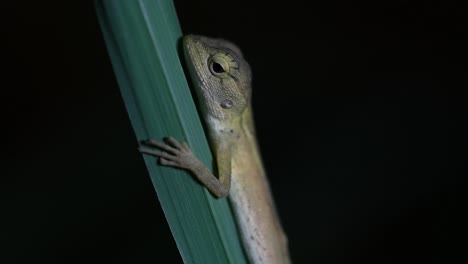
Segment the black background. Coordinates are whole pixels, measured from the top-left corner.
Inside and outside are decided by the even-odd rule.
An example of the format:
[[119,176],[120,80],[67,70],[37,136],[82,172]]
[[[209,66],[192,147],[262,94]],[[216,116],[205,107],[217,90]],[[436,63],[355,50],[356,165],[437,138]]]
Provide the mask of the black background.
[[[462,57],[464,41],[463,7],[455,2],[366,1],[282,1],[277,3],[256,1],[189,1],[175,0],[182,31],[229,39],[240,45],[253,70],[254,80],[254,109],[260,146],[283,223],[289,237],[292,257],[295,263],[463,263],[466,259],[466,203],[463,177],[466,155],[466,102],[461,91],[466,88]],[[10,1],[2,6],[3,79],[2,86],[3,129],[1,192],[1,263],[181,263],[180,258],[146,171],[119,92],[91,1]]]

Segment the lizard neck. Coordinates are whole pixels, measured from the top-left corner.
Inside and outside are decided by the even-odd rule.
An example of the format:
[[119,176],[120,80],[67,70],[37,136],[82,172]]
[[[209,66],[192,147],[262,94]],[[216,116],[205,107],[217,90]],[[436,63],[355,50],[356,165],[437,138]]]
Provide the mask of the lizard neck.
[[248,143],[255,143],[255,135],[252,117],[251,107],[246,107],[239,116],[233,118],[229,120],[221,120],[212,117],[208,117],[206,121],[207,122],[208,132],[211,142],[222,142],[235,146],[241,142],[248,141]]
[[220,121],[219,119],[215,119],[207,120],[209,129],[210,144],[214,154],[217,155],[222,152],[238,153],[230,156],[234,170],[242,174],[249,174],[254,173],[263,174],[263,168],[254,129],[252,110],[248,106],[239,116],[229,122]]

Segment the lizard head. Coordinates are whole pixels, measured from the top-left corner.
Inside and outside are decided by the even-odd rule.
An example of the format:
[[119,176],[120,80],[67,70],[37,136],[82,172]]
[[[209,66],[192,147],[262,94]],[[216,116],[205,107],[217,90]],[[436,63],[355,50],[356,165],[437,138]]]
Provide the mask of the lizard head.
[[188,35],[183,37],[183,47],[185,57],[194,86],[202,113],[206,121],[220,121],[216,123],[228,124],[239,118],[244,110],[250,105],[251,89],[251,73],[249,65],[245,60],[239,48],[232,43],[222,39],[218,39],[195,35]]

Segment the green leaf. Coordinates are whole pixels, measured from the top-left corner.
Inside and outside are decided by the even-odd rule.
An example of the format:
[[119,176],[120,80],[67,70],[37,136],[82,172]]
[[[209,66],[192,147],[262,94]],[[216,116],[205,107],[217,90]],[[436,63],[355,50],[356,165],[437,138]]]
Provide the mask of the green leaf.
[[[159,139],[169,135],[189,143],[194,152],[205,164],[212,166],[212,159],[207,141],[183,72],[177,48],[182,35],[173,4],[170,0],[96,0],[96,10],[117,80],[138,141],[150,138]],[[246,263],[230,207],[226,199],[216,199],[187,173],[181,170],[158,165],[153,157],[144,155],[144,160],[160,202],[181,255],[185,263]]]

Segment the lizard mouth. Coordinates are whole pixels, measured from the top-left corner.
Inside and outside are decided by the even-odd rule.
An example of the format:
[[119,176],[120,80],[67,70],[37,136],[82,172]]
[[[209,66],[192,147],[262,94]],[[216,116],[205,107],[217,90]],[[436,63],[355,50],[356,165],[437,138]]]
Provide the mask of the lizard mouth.
[[199,39],[201,37],[194,35],[187,35],[183,37],[183,48],[184,58],[190,74],[191,80],[197,85],[201,85],[200,81],[202,77],[199,75],[200,69],[197,68],[203,67],[203,62],[200,57],[202,57],[200,53],[203,45]]

